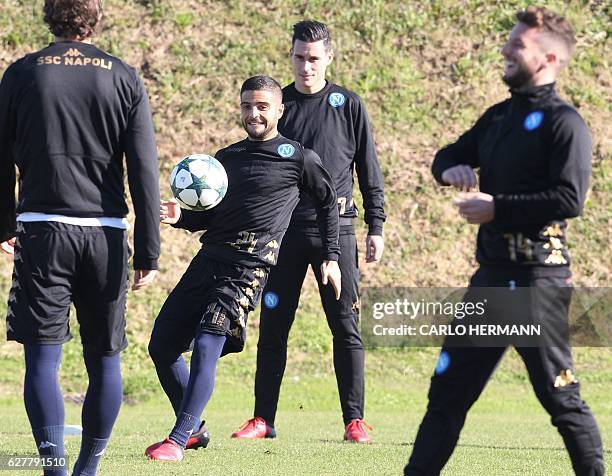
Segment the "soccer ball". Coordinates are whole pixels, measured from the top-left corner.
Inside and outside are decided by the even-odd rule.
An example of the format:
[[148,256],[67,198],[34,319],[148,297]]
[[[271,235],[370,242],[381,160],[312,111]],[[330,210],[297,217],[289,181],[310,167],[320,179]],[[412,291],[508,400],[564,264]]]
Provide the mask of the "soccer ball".
[[216,206],[226,194],[228,183],[226,171],[218,160],[210,156],[202,154],[194,154],[184,158],[173,168],[170,178],[171,191],[181,207],[195,211],[204,211]]

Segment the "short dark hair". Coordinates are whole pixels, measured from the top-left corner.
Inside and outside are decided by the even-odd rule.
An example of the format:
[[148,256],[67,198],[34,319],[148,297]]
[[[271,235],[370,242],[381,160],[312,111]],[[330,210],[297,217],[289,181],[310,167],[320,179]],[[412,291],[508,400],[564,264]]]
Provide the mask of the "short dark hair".
[[562,16],[552,11],[542,7],[530,6],[525,10],[516,13],[516,20],[532,28],[537,28],[539,32],[548,36],[562,43],[565,47],[569,58],[576,43],[574,31],[570,23]]
[[323,41],[324,43],[325,50],[329,52],[332,48],[332,36],[330,31],[324,23],[312,20],[306,20],[296,23],[293,27],[292,46],[298,40],[310,43],[319,41]]
[[276,95],[282,98],[282,88],[280,84],[275,80],[269,76],[263,75],[257,75],[249,78],[244,82],[241,88],[240,94],[242,95],[245,91],[255,91],[264,90],[272,92]]
[[43,9],[44,15],[44,22],[48,24],[49,29],[55,36],[85,39],[91,37],[96,33],[99,22],[102,9],[101,0],[45,0]]

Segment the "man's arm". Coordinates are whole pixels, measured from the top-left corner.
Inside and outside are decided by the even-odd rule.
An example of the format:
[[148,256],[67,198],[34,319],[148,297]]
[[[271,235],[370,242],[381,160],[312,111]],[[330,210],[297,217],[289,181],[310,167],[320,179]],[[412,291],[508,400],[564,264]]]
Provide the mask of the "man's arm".
[[[175,228],[184,229],[193,232],[203,231],[209,227],[212,219],[212,210],[196,211],[181,209],[176,201],[170,202],[162,202],[162,206],[166,205],[167,207],[172,209],[172,213],[168,215],[170,220],[164,219],[162,214],[162,223],[166,223],[171,225]],[[173,206],[169,204],[173,202]]]
[[300,188],[312,198],[315,204],[317,211],[317,219],[323,244],[323,260],[337,260],[341,251],[338,243],[339,237],[339,217],[337,205],[337,197],[331,176],[323,166],[320,158],[315,152],[309,149],[304,149],[304,164],[301,179]]
[[11,85],[12,83],[12,68],[9,67],[5,73],[0,84],[0,242],[4,242],[14,237],[16,232],[15,187],[16,182],[15,159],[13,154],[14,138],[14,127],[15,121],[12,111],[12,99],[14,96]]
[[457,141],[444,147],[436,153],[431,169],[434,177],[439,184],[445,186],[451,185],[462,190],[467,191],[477,185],[477,180],[473,169],[480,167],[478,152],[478,135],[488,119],[489,110],[470,129],[461,135]]
[[545,222],[578,216],[582,212],[591,171],[591,138],[588,128],[578,113],[569,109],[553,120],[551,131],[551,158],[549,168],[550,188],[535,193],[501,194],[494,197],[494,219],[509,225],[516,225]]
[[339,217],[337,205],[337,197],[331,176],[323,166],[320,158],[313,150],[304,149],[304,165],[299,187],[313,198],[317,211],[317,220],[323,244],[323,261],[321,268],[322,284],[327,286],[328,280],[334,289],[336,299],[340,299],[341,289],[341,275],[337,261],[340,253],[339,240]]
[[141,79],[135,76],[136,83],[132,106],[129,116],[128,123],[124,136],[124,148],[127,163],[128,181],[135,211],[134,247],[134,268],[138,270],[152,270],[157,269],[160,247],[159,220],[159,180],[156,147],[152,119],[147,94]]
[[379,162],[376,153],[375,145],[366,108],[358,98],[355,103],[355,115],[354,122],[356,146],[356,151],[354,160],[360,190],[363,198],[364,214],[365,221],[368,225],[368,235],[382,236],[383,224],[386,218],[384,210],[384,199],[383,180]]

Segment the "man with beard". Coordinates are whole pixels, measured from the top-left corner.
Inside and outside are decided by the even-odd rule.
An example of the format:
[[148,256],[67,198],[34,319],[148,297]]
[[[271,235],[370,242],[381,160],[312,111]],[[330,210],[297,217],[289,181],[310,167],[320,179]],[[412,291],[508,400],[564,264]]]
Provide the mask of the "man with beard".
[[[580,215],[584,204],[590,174],[591,138],[586,125],[576,110],[560,99],[555,92],[555,79],[570,58],[575,41],[571,26],[565,19],[543,8],[530,7],[516,15],[517,21],[502,52],[505,61],[504,80],[510,87],[511,98],[493,106],[460,138],[437,153],[431,170],[439,184],[453,186],[463,191],[455,202],[461,217],[471,224],[480,224],[477,242],[477,259],[480,266],[470,281],[470,290],[484,287],[529,288],[535,297],[529,302],[530,318],[535,321],[547,319],[562,328],[567,325],[568,306],[571,277],[566,239],[566,219]],[[420,426],[405,475],[438,475],[452,454],[469,409],[478,397],[504,353],[506,347],[453,347],[447,338],[431,381],[427,412]],[[579,384],[574,375],[568,335],[558,335],[555,344],[516,348],[527,368],[534,391],[563,438],[576,475],[604,475],[601,437],[595,419],[579,393]],[[480,168],[480,192],[468,192],[478,183],[474,168]],[[555,288],[564,299],[545,299]]]
[[[215,208],[204,212],[181,211],[176,202],[162,202],[160,212],[162,222],[192,231],[206,230],[201,239],[202,247],[177,285],[168,297],[156,319],[149,347],[161,383],[172,404],[177,418],[175,425],[168,438],[147,448],[145,454],[153,460],[180,461],[183,457],[183,450],[205,446],[207,439],[200,417],[213,391],[217,360],[224,354],[242,351],[246,337],[247,314],[257,306],[271,266],[276,264],[280,245],[302,191],[310,195],[316,207],[321,240],[323,244],[323,260],[320,271],[324,285],[331,284],[337,300],[340,294],[341,278],[337,262],[339,253],[337,200],[332,180],[316,153],[278,134],[277,124],[284,111],[281,86],[269,76],[257,76],[247,79],[241,88],[241,119],[248,138],[219,151],[216,156],[227,172],[229,186],[226,196]],[[190,372],[181,354],[192,346],[193,352]]]

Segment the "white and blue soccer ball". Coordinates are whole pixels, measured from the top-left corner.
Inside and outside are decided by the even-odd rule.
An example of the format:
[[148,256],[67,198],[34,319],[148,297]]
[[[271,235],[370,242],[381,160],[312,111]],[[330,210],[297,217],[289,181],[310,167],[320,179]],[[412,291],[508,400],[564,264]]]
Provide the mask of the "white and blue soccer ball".
[[228,185],[228,178],[225,170],[219,161],[212,157],[204,154],[194,154],[184,158],[173,168],[170,178],[170,184],[173,195],[181,207],[189,210],[200,211],[211,209],[222,200],[226,193]]

